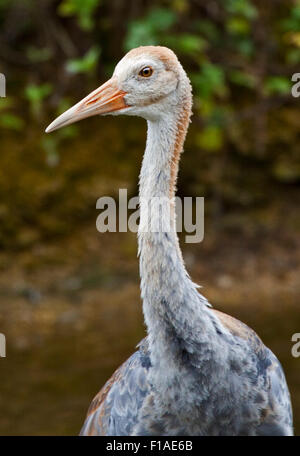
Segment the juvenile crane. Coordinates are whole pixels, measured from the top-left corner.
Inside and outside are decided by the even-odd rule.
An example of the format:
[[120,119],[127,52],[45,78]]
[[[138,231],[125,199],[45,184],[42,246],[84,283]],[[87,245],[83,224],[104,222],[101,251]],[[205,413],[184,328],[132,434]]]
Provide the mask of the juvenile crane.
[[[282,368],[276,357],[262,342],[253,330],[234,318],[212,308],[191,280],[184,266],[175,227],[174,202],[178,165],[191,115],[192,97],[190,81],[174,53],[168,47],[146,46],[129,51],[117,65],[111,79],[52,122],[46,131],[49,132],[87,117],[98,114],[123,114],[145,118],[148,126],[147,141],[140,176],[139,190],[140,200],[140,220],[138,238],[142,300],[147,336],[139,345],[137,350],[112,376],[93,400],[80,435],[109,435],[113,436],[132,435],[170,436],[265,435],[293,435],[290,395]],[[168,201],[172,228],[167,231],[161,214],[146,207],[147,201],[152,201],[153,197],[163,198]],[[154,222],[161,222],[159,230],[146,229]]]

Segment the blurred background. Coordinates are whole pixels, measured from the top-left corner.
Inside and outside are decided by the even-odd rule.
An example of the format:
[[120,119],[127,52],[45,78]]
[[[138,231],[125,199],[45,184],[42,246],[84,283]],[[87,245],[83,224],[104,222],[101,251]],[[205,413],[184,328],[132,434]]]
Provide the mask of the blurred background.
[[181,244],[187,266],[193,279],[203,286],[202,291],[215,307],[240,319],[252,327],[278,356],[284,367],[291,392],[295,418],[296,434],[300,435],[300,359],[291,356],[292,334],[300,332],[299,295],[300,162],[299,145],[299,99],[291,96],[292,74],[300,71],[300,1],[273,0],[272,4],[253,0],[42,0],[0,0],[0,72],[6,75],[8,96],[0,99],[0,331],[7,336],[7,357],[0,359],[1,380],[0,397],[0,435],[69,435],[78,433],[91,399],[119,364],[129,356],[145,333],[139,291],[136,239],[133,233],[98,233],[96,229],[96,200],[103,195],[118,197],[118,188],[128,188],[129,197],[136,195],[138,174],[145,142],[146,126],[144,120],[133,118],[93,118],[49,135],[44,134],[45,127],[59,114],[110,77],[115,65],[127,50],[140,45],[156,44],[169,46],[175,51],[192,81],[194,92],[194,113],[181,164],[178,186],[178,196],[205,196],[205,238],[201,244]]

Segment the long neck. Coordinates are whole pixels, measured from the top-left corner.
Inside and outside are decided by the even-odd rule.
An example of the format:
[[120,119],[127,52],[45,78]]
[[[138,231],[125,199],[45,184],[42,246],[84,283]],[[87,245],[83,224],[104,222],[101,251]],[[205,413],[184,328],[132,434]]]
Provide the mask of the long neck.
[[[182,101],[182,105],[173,110],[158,121],[148,121],[148,128],[147,141],[140,177],[140,211],[139,244],[141,287],[141,293],[143,301],[143,310],[152,352],[157,354],[157,360],[162,358],[162,352],[170,349],[169,345],[174,338],[183,341],[184,346],[191,346],[195,337],[199,341],[199,328],[203,338],[208,338],[207,330],[211,326],[207,315],[206,300],[196,291],[196,286],[190,279],[186,271],[179,246],[175,226],[174,194],[178,169],[178,164],[189,122],[191,110],[191,101],[189,93]],[[162,206],[157,205],[158,201],[162,201]],[[195,334],[195,324],[198,328]]]

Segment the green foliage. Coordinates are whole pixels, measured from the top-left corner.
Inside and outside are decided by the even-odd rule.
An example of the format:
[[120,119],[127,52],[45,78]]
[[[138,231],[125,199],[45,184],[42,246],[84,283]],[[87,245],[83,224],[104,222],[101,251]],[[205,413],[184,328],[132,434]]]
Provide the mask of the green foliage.
[[1,98],[0,103],[0,127],[5,129],[17,131],[21,131],[24,126],[24,120],[18,115],[15,112],[14,114],[15,100],[13,97],[7,97],[5,98]]
[[12,130],[19,131],[23,129],[24,125],[24,120],[20,117],[14,114],[10,113],[2,113],[0,116],[0,127]]
[[51,50],[49,48],[45,47],[39,48],[35,46],[28,46],[26,50],[26,54],[29,60],[34,63],[39,62],[43,62],[47,61],[51,58],[52,54]]
[[232,14],[239,15],[249,20],[252,20],[256,18],[258,14],[256,7],[254,6],[250,0],[223,0],[222,3],[223,3],[225,8],[228,12]]
[[[0,100],[0,126],[3,131],[25,132],[24,125],[37,125],[41,132],[37,140],[38,146],[44,153],[49,166],[58,166],[61,150],[66,142],[75,137],[81,126],[70,127],[59,131],[50,136],[44,136],[41,125],[49,115],[49,121],[72,105],[81,97],[111,75],[116,63],[126,50],[143,45],[164,45],[174,49],[192,81],[194,100],[194,120],[188,139],[195,158],[194,169],[199,161],[205,162],[207,153],[207,175],[204,166],[197,176],[208,188],[217,181],[209,159],[213,160],[216,169],[221,169],[222,158],[225,153],[228,170],[227,180],[218,183],[220,193],[224,191],[229,199],[238,201],[241,183],[237,177],[244,172],[244,158],[252,163],[253,180],[245,191],[246,195],[253,194],[266,195],[266,191],[256,186],[257,181],[277,180],[283,183],[297,182],[299,166],[298,154],[299,134],[298,116],[299,100],[290,96],[291,75],[297,71],[300,63],[300,1],[278,0],[274,9],[253,0],[216,0],[210,4],[207,0],[157,0],[153,2],[111,2],[107,0],[50,0],[40,3],[41,12],[49,14],[49,24],[41,27],[39,14],[32,14],[35,4],[30,0],[24,2],[0,0],[0,22],[2,39],[0,72],[17,75],[14,81],[10,76],[7,93],[15,96]],[[25,96],[19,96],[24,89],[24,81],[35,81],[25,86]],[[131,134],[137,133],[133,124]],[[21,21],[15,21],[19,17],[25,18]],[[30,117],[28,123],[24,116]],[[117,143],[115,135],[112,140]]]
[[205,149],[209,151],[214,151],[218,150],[222,147],[223,143],[223,134],[222,129],[218,126],[214,125],[210,125],[205,127],[204,127],[201,132],[198,133],[196,137],[196,144],[200,147]]
[[66,65],[67,70],[71,73],[75,74],[82,73],[87,73],[89,74],[93,72],[96,68],[100,54],[100,50],[99,46],[93,46],[82,58],[74,59],[69,60]]
[[25,89],[24,93],[25,97],[29,102],[31,111],[35,116],[39,115],[42,107],[42,103],[44,99],[50,95],[53,89],[52,85],[48,83],[38,85],[34,84],[29,84]]
[[197,56],[205,50],[207,46],[206,40],[199,36],[191,34],[182,34],[177,36],[173,35],[166,37],[164,44],[169,47],[175,49],[182,54],[188,56]]
[[251,89],[255,88],[257,82],[255,76],[251,74],[238,70],[233,69],[228,72],[228,79],[233,83],[238,86],[242,86]]
[[291,83],[289,79],[285,77],[281,76],[269,76],[265,82],[264,86],[264,90],[265,94],[270,95],[275,93],[282,94],[286,94],[290,92],[291,88]]
[[165,34],[176,21],[176,15],[172,10],[161,8],[153,8],[143,19],[132,21],[129,25],[127,36],[125,40],[125,51],[141,45],[155,45],[162,44]]
[[218,43],[220,38],[220,31],[218,27],[213,22],[206,20],[201,20],[195,19],[194,24],[193,23],[195,32],[206,38],[211,44]]
[[99,0],[63,0],[58,7],[58,11],[60,15],[65,16],[77,16],[79,25],[82,29],[87,31],[91,30],[94,25],[94,14],[96,9],[99,5]]
[[154,8],[141,20],[132,21],[129,25],[125,46],[126,50],[143,45],[164,45],[172,48],[176,51],[184,55],[193,55],[201,53],[207,46],[206,40],[202,37],[198,35],[190,33],[183,33],[179,34],[172,31],[172,28],[176,23],[178,19],[174,11],[162,8]]
[[295,32],[299,32],[300,28],[300,4],[296,4],[295,6],[291,8],[289,16],[280,21],[281,26],[282,30],[287,31]]
[[10,2],[11,4],[11,0],[0,0],[0,10],[5,10],[9,4]]
[[300,49],[288,49],[286,53],[286,60],[287,64],[299,64],[300,62]]
[[295,2],[297,3],[291,8],[287,17],[285,17],[279,21],[279,26],[281,33],[282,40],[286,48],[285,52],[286,56],[286,60],[288,64],[298,64],[300,61],[300,6],[299,2]]
[[251,30],[249,22],[244,18],[240,17],[230,17],[226,23],[226,28],[229,33],[235,35],[247,35],[250,31]]
[[255,51],[254,45],[252,40],[246,37],[239,37],[239,39],[235,41],[233,47],[237,49],[237,50],[243,57],[248,58],[252,57],[254,55]]
[[204,62],[200,67],[200,71],[196,73],[191,74],[192,82],[198,93],[200,97],[206,98],[210,97],[215,94],[221,96],[226,95],[226,90],[224,70],[218,65],[208,62]]

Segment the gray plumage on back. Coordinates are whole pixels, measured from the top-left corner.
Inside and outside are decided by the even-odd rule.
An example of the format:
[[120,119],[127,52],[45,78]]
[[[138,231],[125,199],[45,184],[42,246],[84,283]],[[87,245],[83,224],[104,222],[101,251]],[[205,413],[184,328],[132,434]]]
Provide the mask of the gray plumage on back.
[[[187,274],[176,235],[174,201],[178,164],[191,114],[192,98],[190,82],[174,53],[166,48],[149,46],[131,50],[117,65],[112,79],[54,121],[48,131],[97,113],[137,115],[146,119],[148,126],[147,142],[140,177],[140,221],[138,237],[143,310],[148,334],[137,351],[120,367],[92,401],[81,435],[292,435],[292,416],[290,398],[283,371],[278,360],[251,329],[237,320],[211,308]],[[165,203],[160,211],[155,204],[157,197]]]

